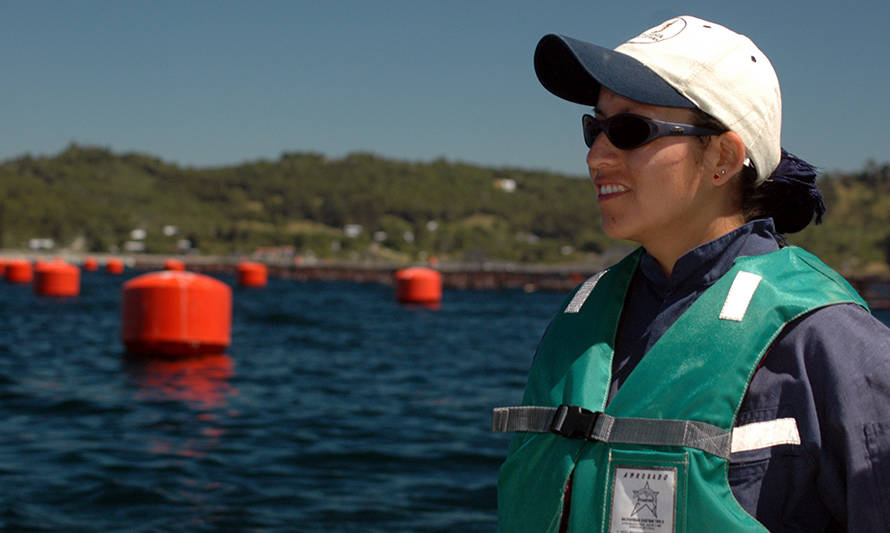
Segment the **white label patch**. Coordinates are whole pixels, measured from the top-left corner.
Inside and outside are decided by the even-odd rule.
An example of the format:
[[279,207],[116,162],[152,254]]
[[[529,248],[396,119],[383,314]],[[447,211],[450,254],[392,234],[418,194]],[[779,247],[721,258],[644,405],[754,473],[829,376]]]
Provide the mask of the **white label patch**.
[[564,311],[564,313],[578,313],[581,309],[589,296],[602,276],[609,270],[608,269],[601,271],[586,280],[578,290]]
[[616,466],[613,479],[611,516],[609,533],[673,533],[675,529],[675,519],[677,476],[677,468],[649,468]]
[[795,418],[783,418],[774,420],[754,423],[736,427],[732,430],[731,453],[735,453],[760,449],[787,444],[797,445],[801,443],[798,429]]
[[725,320],[742,321],[753,296],[758,286],[762,279],[762,276],[744,271],[739,271],[734,279],[727,296],[720,314],[719,318]]

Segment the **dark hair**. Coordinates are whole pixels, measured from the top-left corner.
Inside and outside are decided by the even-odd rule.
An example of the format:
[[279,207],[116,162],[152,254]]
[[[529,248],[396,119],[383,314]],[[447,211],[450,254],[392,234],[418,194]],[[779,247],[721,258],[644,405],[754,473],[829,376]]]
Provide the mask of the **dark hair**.
[[741,174],[741,188],[742,208],[746,220],[769,217],[773,219],[777,232],[782,233],[794,233],[802,230],[814,219],[816,224],[820,224],[826,208],[822,197],[815,182],[816,171],[813,167],[812,181],[778,173],[788,161],[788,156],[808,166],[808,164],[783,151],[782,159],[773,175],[759,185],[755,185],[756,173],[752,167],[745,167]]
[[[737,176],[740,183],[739,193],[742,212],[746,221],[768,217],[772,218],[777,232],[782,234],[799,232],[815,219],[816,224],[820,224],[826,209],[822,196],[815,181],[818,172],[815,167],[787,152],[783,148],[781,159],[777,167],[767,179],[757,185],[757,172],[753,166],[745,165]],[[728,130],[720,121],[697,109],[693,110],[695,126],[716,128]]]

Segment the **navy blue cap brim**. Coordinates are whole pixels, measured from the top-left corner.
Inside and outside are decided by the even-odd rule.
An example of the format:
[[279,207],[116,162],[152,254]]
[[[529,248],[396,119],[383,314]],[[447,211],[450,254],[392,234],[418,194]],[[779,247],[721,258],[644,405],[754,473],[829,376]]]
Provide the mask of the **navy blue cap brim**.
[[534,67],[539,80],[546,89],[560,98],[579,104],[595,106],[602,86],[621,96],[642,103],[669,107],[696,108],[694,104],[641,62],[626,54],[578,40],[554,34],[543,36],[537,45],[534,57]]

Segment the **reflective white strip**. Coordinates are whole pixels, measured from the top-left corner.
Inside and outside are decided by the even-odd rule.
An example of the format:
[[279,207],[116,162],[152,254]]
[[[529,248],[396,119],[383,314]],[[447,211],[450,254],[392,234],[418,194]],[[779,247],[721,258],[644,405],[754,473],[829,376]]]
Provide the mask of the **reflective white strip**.
[[565,309],[563,313],[578,313],[595,287],[600,278],[608,271],[604,269],[586,280],[576,293]]
[[725,320],[741,321],[745,314],[756,289],[762,279],[762,276],[743,271],[739,271],[734,280],[728,293],[722,309],[719,318]]
[[779,445],[791,444],[800,445],[800,438],[795,418],[782,418],[769,421],[758,422],[736,427],[732,430],[731,453],[741,452],[766,448]]

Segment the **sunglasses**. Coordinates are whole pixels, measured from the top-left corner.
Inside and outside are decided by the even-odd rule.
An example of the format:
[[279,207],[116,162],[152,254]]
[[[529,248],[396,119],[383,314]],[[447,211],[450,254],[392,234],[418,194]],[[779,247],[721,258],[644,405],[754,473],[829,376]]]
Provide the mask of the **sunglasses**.
[[621,113],[602,120],[588,114],[582,115],[582,125],[585,144],[590,148],[599,134],[604,131],[609,140],[616,148],[624,150],[632,150],[652,141],[657,138],[667,136],[701,136],[722,134],[723,130],[696,126],[687,124],[667,122],[657,120],[630,113]]

